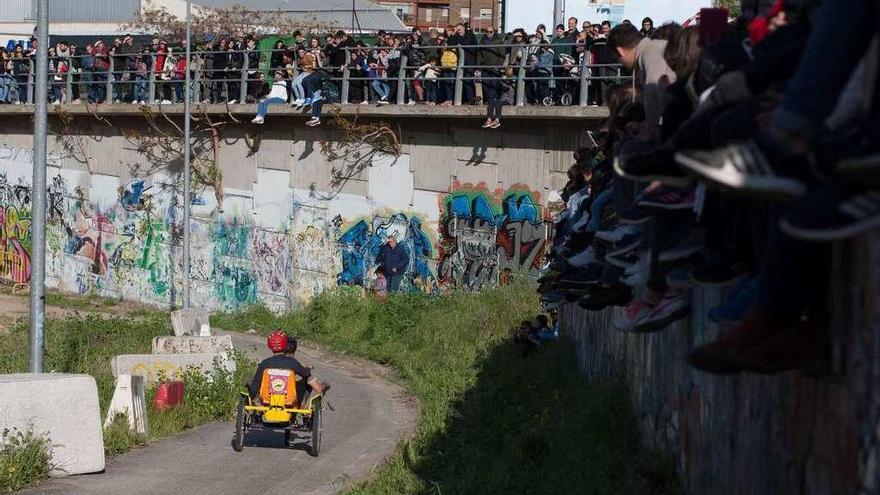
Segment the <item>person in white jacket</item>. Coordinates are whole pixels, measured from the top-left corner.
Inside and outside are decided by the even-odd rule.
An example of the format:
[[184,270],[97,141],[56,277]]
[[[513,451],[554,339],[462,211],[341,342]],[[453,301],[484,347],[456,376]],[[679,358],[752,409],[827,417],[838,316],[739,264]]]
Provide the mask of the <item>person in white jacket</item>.
[[289,97],[287,81],[285,80],[283,71],[276,71],[274,75],[274,80],[270,92],[265,99],[259,102],[257,115],[251,122],[255,124],[263,124],[268,111],[269,105],[278,104],[286,104]]

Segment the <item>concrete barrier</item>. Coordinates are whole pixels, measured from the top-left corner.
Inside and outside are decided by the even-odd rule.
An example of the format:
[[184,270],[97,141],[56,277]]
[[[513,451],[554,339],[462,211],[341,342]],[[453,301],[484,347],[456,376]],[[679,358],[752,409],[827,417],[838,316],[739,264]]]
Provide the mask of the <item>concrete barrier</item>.
[[191,353],[189,354],[161,354],[121,355],[115,356],[111,361],[111,370],[114,377],[126,374],[145,376],[148,382],[157,382],[162,377],[169,379],[177,378],[188,369],[196,369],[207,374],[213,371],[215,362],[222,368],[232,373],[236,370],[235,362],[223,353]]
[[0,428],[16,428],[23,432],[32,427],[36,433],[47,432],[53,445],[52,460],[60,470],[52,475],[68,475],[101,472],[105,466],[104,448],[96,382],[92,376],[78,374],[0,374]]
[[233,348],[232,339],[230,335],[224,336],[203,337],[195,336],[165,336],[155,337],[152,342],[152,350],[153,354],[223,353],[229,353]]
[[121,373],[117,378],[116,387],[104,423],[104,427],[109,426],[117,416],[121,414],[127,417],[130,428],[134,431],[145,436],[149,434],[145,397],[146,377]]
[[[209,312],[204,309],[195,309],[194,308],[177,310],[171,313],[171,317],[172,325],[175,336],[183,336],[187,335],[194,336],[210,336]],[[204,333],[207,329],[207,334]]]

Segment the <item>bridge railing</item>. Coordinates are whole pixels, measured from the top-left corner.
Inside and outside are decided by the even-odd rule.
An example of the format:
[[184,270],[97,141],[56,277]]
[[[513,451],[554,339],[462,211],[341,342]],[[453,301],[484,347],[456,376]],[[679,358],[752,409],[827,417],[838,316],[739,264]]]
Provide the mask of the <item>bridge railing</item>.
[[[401,49],[386,47],[344,47],[346,64],[333,68],[320,59],[312,74],[304,74],[301,56],[286,50],[195,51],[188,66],[175,62],[176,52],[143,52],[107,56],[97,69],[92,55],[78,55],[50,58],[49,102],[68,104],[95,102],[141,103],[179,103],[183,101],[186,69],[190,69],[193,101],[235,104],[258,100],[267,93],[276,71],[282,71],[293,99],[294,80],[311,90],[320,89],[325,96],[344,104],[355,101],[400,104],[424,102],[429,94],[437,94],[435,103],[449,105],[472,104],[480,84],[486,102],[486,87],[493,86],[504,103],[516,105],[601,105],[603,88],[631,80],[620,65],[591,63],[596,54],[582,44],[561,43],[549,45],[521,44],[494,45],[412,46]],[[24,59],[6,74],[0,74],[0,98],[12,103],[33,103],[35,75],[34,59]],[[496,50],[494,60],[503,59],[503,63],[495,65],[476,63],[487,50]],[[394,97],[392,102],[380,99],[376,87],[385,88]],[[377,65],[376,54],[389,51],[388,66]],[[282,66],[274,67],[280,58]]]

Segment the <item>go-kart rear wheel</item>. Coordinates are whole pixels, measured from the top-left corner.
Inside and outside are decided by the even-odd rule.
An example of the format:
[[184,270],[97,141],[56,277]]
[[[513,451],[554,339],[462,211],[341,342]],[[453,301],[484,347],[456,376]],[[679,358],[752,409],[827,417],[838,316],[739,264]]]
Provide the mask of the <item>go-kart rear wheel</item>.
[[313,410],[311,420],[311,443],[310,454],[315,457],[319,456],[320,451],[323,426],[322,421],[322,403],[320,398],[313,401]]
[[244,397],[241,397],[237,409],[235,424],[235,431],[232,443],[233,449],[237,452],[241,452],[244,446],[245,426],[246,415],[245,406],[246,401]]

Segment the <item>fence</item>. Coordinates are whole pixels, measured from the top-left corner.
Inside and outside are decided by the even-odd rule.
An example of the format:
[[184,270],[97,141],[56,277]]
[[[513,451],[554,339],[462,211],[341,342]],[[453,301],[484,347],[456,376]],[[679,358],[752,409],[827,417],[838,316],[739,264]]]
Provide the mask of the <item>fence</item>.
[[[594,54],[582,44],[554,44],[550,45],[518,45],[412,46],[390,58],[393,65],[387,68],[374,66],[372,55],[381,50],[395,51],[388,47],[344,47],[346,64],[341,67],[318,66],[309,85],[330,86],[343,104],[350,103],[352,94],[363,94],[362,102],[378,101],[376,87],[384,87],[397,98],[392,103],[403,104],[423,99],[429,87],[444,97],[442,102],[455,105],[469,104],[464,93],[475,94],[476,86],[491,81],[499,81],[502,92],[511,93],[508,104],[581,105],[600,104],[603,87],[628,80],[619,64],[591,64]],[[286,50],[237,50],[233,51],[196,51],[188,67],[166,64],[176,53],[144,52],[106,56],[107,69],[83,69],[94,57],[87,55],[52,58],[55,67],[64,64],[71,69],[63,72],[49,70],[50,100],[60,103],[95,102],[169,103],[183,101],[185,70],[191,70],[193,100],[214,103],[255,101],[266,92],[264,86],[272,82],[272,69],[285,70],[288,82],[297,79],[301,71],[298,56],[283,67],[271,67],[272,54],[291,53]],[[34,60],[25,58],[27,69],[0,76],[0,94],[20,103],[34,103]],[[481,65],[465,62],[476,57],[475,53],[490,49],[502,50],[505,59],[501,65]],[[456,56],[455,65],[443,67],[439,63],[441,53],[451,50]],[[410,65],[410,59],[436,60],[436,65]],[[541,62],[541,55],[550,49],[553,63]]]

